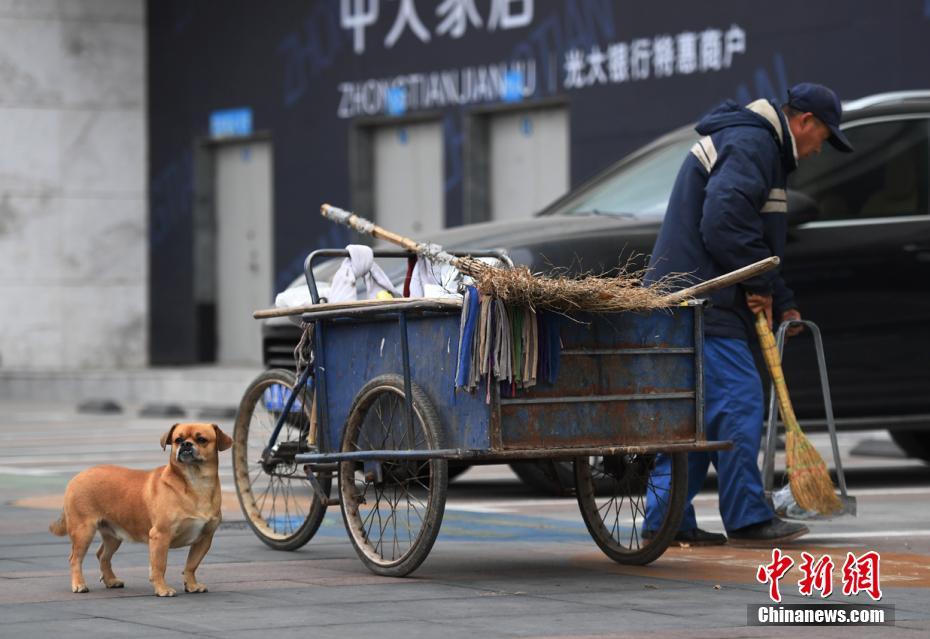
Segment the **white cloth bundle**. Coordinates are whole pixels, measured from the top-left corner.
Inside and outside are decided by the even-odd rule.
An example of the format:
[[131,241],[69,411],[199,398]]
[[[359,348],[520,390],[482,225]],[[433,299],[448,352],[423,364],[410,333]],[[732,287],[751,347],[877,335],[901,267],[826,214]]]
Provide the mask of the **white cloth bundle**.
[[456,292],[460,275],[456,268],[448,264],[436,264],[423,259],[418,259],[411,274],[410,287],[410,297],[428,297],[432,298],[453,297],[463,297]]
[[361,245],[346,245],[349,256],[342,263],[333,278],[327,298],[329,302],[338,302],[349,301],[358,299],[356,284],[361,277],[365,287],[365,299],[374,299],[381,291],[387,291],[394,297],[400,297],[401,293],[395,288],[382,269],[374,261],[372,247]]
[[[380,291],[388,291],[393,297],[399,297],[400,293],[395,288],[380,267],[374,263],[372,248],[362,245],[347,245],[349,256],[343,261],[331,282],[316,281],[319,296],[330,302],[340,302],[358,299],[356,284],[359,278],[363,278],[366,292],[365,299],[374,299]],[[303,284],[285,290],[277,294],[274,305],[278,308],[292,308],[312,304],[309,288]],[[288,319],[300,325],[300,316],[292,316]]]

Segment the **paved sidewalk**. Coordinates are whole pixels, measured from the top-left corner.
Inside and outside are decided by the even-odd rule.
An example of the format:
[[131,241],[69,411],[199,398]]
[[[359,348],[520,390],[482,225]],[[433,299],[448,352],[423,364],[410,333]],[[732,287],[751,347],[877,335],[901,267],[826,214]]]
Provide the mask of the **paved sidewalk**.
[[[275,637],[356,637],[374,634],[384,638],[435,637],[643,637],[746,637],[785,636],[784,629],[746,627],[747,604],[766,603],[766,588],[749,577],[766,552],[741,549],[671,549],[650,567],[624,567],[607,560],[592,544],[579,521],[548,517],[458,511],[451,504],[438,541],[426,563],[410,578],[394,579],[374,576],[361,565],[346,537],[337,508],[330,511],[318,535],[305,548],[289,554],[264,547],[235,513],[229,513],[198,575],[211,592],[161,599],[154,597],[147,579],[147,547],[125,543],[114,560],[115,570],[127,588],[109,591],[94,581],[98,570],[91,552],[85,563],[91,593],[71,594],[67,566],[68,540],[48,535],[46,527],[56,511],[11,506],[11,497],[45,494],[62,488],[60,478],[5,479],[0,485],[3,508],[0,531],[0,637],[56,637],[79,634],[101,637],[259,637],[271,630]],[[926,604],[930,583],[930,569],[884,582],[887,603],[896,604],[897,626],[874,628],[793,628],[791,636],[848,637],[924,637],[930,629]],[[187,549],[178,549],[169,555],[169,583],[180,588],[180,574]],[[804,601],[786,581],[783,591],[787,604]]]
[[[301,551],[285,554],[263,548],[249,531],[226,526],[218,535],[200,575],[211,591],[203,595],[181,594],[169,600],[153,597],[146,576],[147,553],[142,545],[122,548],[115,561],[117,573],[126,583],[126,589],[108,591],[95,584],[87,595],[70,594],[66,566],[67,542],[36,532],[3,536],[0,589],[0,637],[46,637],[81,634],[103,637],[256,637],[272,630],[275,637],[436,637],[642,636],[659,630],[671,636],[741,637],[781,635],[772,628],[746,628],[746,605],[764,602],[759,586],[746,583],[745,577],[716,583],[660,568],[681,561],[684,551],[670,551],[659,563],[659,578],[616,566],[583,544],[487,543],[440,540],[424,566],[412,578],[392,579],[371,575],[359,563],[337,522]],[[873,636],[918,637],[930,630],[925,609],[927,587],[895,590],[898,625],[892,628],[852,629],[827,628],[793,634],[824,637]],[[173,550],[169,562],[170,582],[178,585],[184,552]],[[788,603],[800,603],[800,596],[785,596]],[[87,566],[89,575],[95,573],[92,557]]]
[[0,369],[0,401],[27,402],[43,401],[70,402],[76,406],[90,400],[109,400],[121,405],[179,405],[184,408],[221,407],[235,407],[249,383],[263,370],[258,366],[235,366],[205,365],[201,366],[69,371],[45,370],[18,370]]
[[[0,595],[0,638],[86,636],[103,637],[302,637],[357,637],[373,635],[386,639],[420,637],[651,637],[926,637],[930,631],[930,547],[926,533],[913,538],[868,536],[879,519],[899,525],[926,500],[923,486],[861,497],[862,518],[818,526],[808,545],[796,544],[783,549],[799,561],[801,550],[838,557],[872,547],[882,551],[884,603],[896,605],[896,627],[748,628],[747,605],[767,603],[767,586],[754,582],[755,567],[768,560],[769,551],[731,548],[671,549],[649,567],[623,567],[607,559],[590,540],[573,499],[538,498],[499,467],[474,468],[452,486],[439,540],[424,565],[410,577],[398,580],[374,576],[363,567],[347,538],[338,508],[331,508],[316,538],[293,554],[273,551],[261,544],[244,523],[232,493],[227,494],[224,522],[198,575],[211,592],[156,599],[147,580],[148,558],[145,545],[123,544],[113,561],[116,572],[127,588],[107,591],[95,580],[99,570],[92,552],[84,562],[91,593],[71,594],[68,566],[69,541],[47,533],[67,481],[77,470],[105,460],[147,469],[164,462],[157,440],[166,420],[75,414],[66,407],[0,402]],[[716,530],[716,497],[708,493],[698,497],[699,518]],[[179,589],[186,549],[170,551],[168,582]],[[797,570],[783,580],[782,591],[787,603],[808,602],[797,593]],[[224,488],[231,488],[228,456],[220,460]],[[835,591],[830,603],[845,601]],[[861,594],[854,603],[871,602]]]

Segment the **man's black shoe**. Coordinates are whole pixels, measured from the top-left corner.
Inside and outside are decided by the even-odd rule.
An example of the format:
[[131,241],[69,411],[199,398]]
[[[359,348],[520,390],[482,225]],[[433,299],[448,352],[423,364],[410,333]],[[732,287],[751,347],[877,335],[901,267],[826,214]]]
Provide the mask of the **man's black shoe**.
[[[724,534],[713,533],[697,528],[687,530],[679,530],[673,539],[673,542],[681,546],[702,546],[723,545],[727,543],[727,538]],[[644,530],[641,535],[643,539],[649,540],[653,539],[655,535],[653,531]]]
[[791,523],[776,517],[766,522],[762,522],[734,530],[728,531],[731,544],[747,546],[761,546],[770,547],[780,543],[791,541],[806,534],[810,531],[805,525],[797,523]]

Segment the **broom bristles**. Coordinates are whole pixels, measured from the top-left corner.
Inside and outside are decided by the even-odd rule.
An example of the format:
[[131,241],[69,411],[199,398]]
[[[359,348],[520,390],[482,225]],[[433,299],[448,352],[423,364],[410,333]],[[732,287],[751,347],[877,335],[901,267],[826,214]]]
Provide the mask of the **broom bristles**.
[[824,515],[829,515],[841,510],[842,504],[836,493],[828,470],[822,457],[799,428],[788,428],[786,435],[786,457],[789,482],[792,494],[798,505],[805,510],[817,512]]
[[473,275],[478,289],[482,293],[511,304],[567,312],[579,310],[604,313],[628,311],[643,311],[669,307],[667,297],[669,289],[684,282],[687,276],[679,274],[663,278],[649,285],[643,285],[644,270],[634,270],[626,267],[619,269],[609,276],[588,274],[567,278],[557,271],[554,275],[545,275],[531,272],[525,265],[512,268],[485,268]]

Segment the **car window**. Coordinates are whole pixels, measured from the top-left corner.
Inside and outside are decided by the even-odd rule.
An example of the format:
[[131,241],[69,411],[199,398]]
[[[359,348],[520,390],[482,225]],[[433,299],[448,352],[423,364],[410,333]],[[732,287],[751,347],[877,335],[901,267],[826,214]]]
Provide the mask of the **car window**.
[[905,119],[848,126],[844,131],[855,149],[853,153],[842,153],[825,144],[820,155],[803,160],[791,179],[790,186],[815,200],[820,209],[819,220],[857,219],[902,216],[928,213],[928,177],[930,173],[930,149],[927,119]]
[[560,213],[571,214],[664,214],[673,185],[679,169],[695,140],[689,138],[670,143],[653,150],[627,164]]

